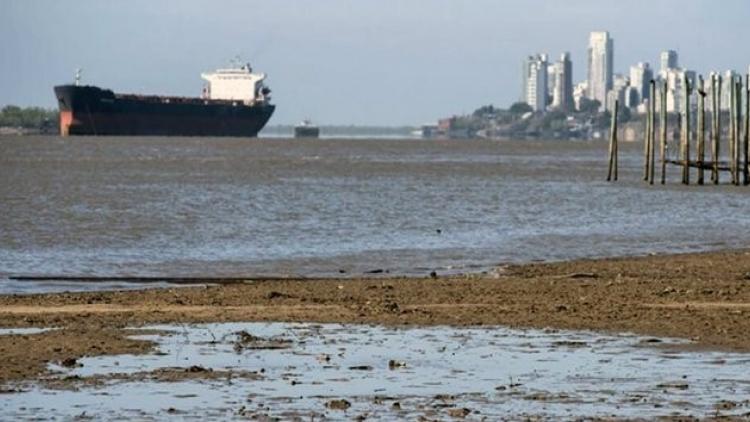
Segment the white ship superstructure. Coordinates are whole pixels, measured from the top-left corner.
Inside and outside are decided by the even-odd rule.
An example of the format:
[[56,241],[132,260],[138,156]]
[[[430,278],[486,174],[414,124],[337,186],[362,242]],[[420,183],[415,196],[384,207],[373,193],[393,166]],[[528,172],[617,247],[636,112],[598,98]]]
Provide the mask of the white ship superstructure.
[[203,99],[240,101],[246,104],[252,104],[269,100],[268,95],[271,91],[264,86],[263,82],[266,77],[265,73],[252,73],[252,68],[247,64],[239,68],[219,69],[210,73],[202,73],[201,77],[208,82],[204,90],[203,95]]

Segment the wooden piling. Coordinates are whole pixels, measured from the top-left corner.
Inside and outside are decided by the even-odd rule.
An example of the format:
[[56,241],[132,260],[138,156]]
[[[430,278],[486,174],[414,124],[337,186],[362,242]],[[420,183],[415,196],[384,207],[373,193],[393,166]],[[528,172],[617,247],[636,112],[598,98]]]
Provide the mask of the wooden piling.
[[744,121],[743,151],[743,175],[744,185],[750,184],[749,153],[750,155],[750,73],[746,74],[745,91],[745,98]]
[[737,78],[735,86],[735,104],[736,108],[735,113],[735,154],[734,158],[735,162],[734,164],[735,172],[735,183],[738,187],[742,183],[741,176],[741,169],[742,171],[741,163],[742,137],[742,128],[741,124],[742,118],[742,96],[743,84],[741,76]]
[[729,93],[729,173],[731,173],[733,186],[737,184],[736,171],[735,164],[736,166],[735,156],[737,149],[737,85],[735,82],[733,75],[731,81],[728,81],[728,88],[732,90]]
[[681,150],[682,154],[682,183],[689,186],[690,166],[689,168],[690,154],[689,142],[690,138],[690,129],[689,124],[690,118],[689,114],[690,100],[690,91],[689,80],[686,71],[683,75],[683,102],[684,108],[682,122]]
[[719,184],[718,159],[719,161],[718,123],[718,119],[720,116],[720,110],[717,103],[719,98],[719,94],[718,92],[719,88],[718,75],[715,73],[712,74],[712,92],[711,115],[712,119],[711,126],[711,137],[712,147],[711,151],[712,159],[712,180],[715,184]]
[[705,97],[706,95],[703,76],[699,76],[698,83],[698,90],[697,131],[697,150],[698,178],[697,182],[699,186],[704,184],[704,167],[703,167],[705,159]]
[[665,80],[661,86],[660,115],[660,126],[661,134],[660,145],[661,171],[661,184],[665,184],[666,180],[666,156],[667,134],[667,108],[666,103],[668,86]]
[[615,118],[614,133],[615,137],[614,148],[614,180],[617,181],[619,172],[619,139],[617,135],[618,131],[618,118],[617,114],[619,110],[619,103],[616,99],[615,106]]
[[712,137],[712,158],[713,162],[712,177],[714,184],[719,184],[720,180],[719,175],[720,144],[721,132],[721,95],[722,79],[721,75],[716,74],[713,75],[712,104],[712,116],[713,120]]
[[647,182],[649,173],[649,165],[651,162],[649,155],[649,153],[651,150],[651,114],[649,113],[651,109],[651,99],[646,104],[648,112],[646,114],[646,128],[643,132],[643,180]]
[[649,93],[649,119],[650,123],[649,138],[649,184],[654,185],[655,169],[655,135],[656,137],[655,129],[656,89],[656,83],[654,79],[650,80]]
[[614,104],[614,110],[611,118],[610,135],[609,150],[608,171],[607,182],[612,180],[617,181],[617,157],[618,153],[617,148],[617,125],[618,103],[617,99]]

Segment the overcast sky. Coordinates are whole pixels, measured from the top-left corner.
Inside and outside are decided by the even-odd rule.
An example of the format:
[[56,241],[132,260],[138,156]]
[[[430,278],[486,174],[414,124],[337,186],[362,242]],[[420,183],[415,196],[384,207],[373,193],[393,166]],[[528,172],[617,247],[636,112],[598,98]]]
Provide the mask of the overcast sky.
[[615,71],[624,73],[633,62],[646,61],[657,67],[659,50],[676,49],[680,54],[680,64],[702,72],[716,68],[746,71],[750,62],[750,0],[359,0],[272,0],[256,1],[138,0],[114,1],[0,0],[0,104],[56,106],[51,86],[72,81],[75,68],[84,68],[84,82],[125,92],[199,96],[201,88],[200,72],[224,66],[237,54],[253,64],[255,69],[267,73],[277,111],[270,124],[296,123],[307,116],[320,124],[367,124],[382,125],[421,124],[446,115],[468,112],[483,104],[507,106],[519,97],[521,59],[534,52],[546,52],[556,59],[562,51],[571,51],[576,81],[584,78],[588,33],[593,30],[610,30],[615,40]]

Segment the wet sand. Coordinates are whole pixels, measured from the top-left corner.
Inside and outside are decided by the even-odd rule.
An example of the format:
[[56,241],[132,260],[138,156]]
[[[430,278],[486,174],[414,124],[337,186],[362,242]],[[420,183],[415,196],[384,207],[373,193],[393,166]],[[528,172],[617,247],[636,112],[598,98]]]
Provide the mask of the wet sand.
[[422,326],[441,325],[464,326],[496,325],[530,328],[580,329],[682,338],[694,341],[688,347],[750,352],[750,251],[726,252],[531,264],[498,268],[495,272],[457,277],[419,278],[395,278],[265,281],[173,289],[138,291],[70,293],[0,297],[0,327],[55,327],[60,329],[36,334],[0,336],[0,383],[44,378],[48,363],[76,364],[72,359],[88,356],[146,352],[152,349],[152,342],[127,338],[133,332],[124,328],[157,323],[184,323],[250,321],[300,321],[342,323],[371,323],[389,326]]

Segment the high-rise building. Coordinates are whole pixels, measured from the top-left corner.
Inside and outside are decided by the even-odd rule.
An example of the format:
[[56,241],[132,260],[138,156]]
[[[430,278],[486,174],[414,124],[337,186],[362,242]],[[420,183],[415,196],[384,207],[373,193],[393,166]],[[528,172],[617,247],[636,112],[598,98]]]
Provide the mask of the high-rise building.
[[548,103],[548,58],[546,54],[539,54],[541,55],[531,56],[527,59],[527,65],[523,67],[528,69],[526,80],[526,95],[525,102],[535,111],[545,111],[547,107]]
[[637,109],[641,102],[638,90],[632,86],[628,86],[625,90],[624,96],[625,100],[624,102],[624,106],[631,109]]
[[553,100],[554,96],[554,92],[556,88],[557,78],[557,63],[548,63],[548,85],[547,83],[548,91],[548,103],[551,104]]
[[661,52],[660,57],[661,66],[660,69],[660,74],[663,75],[669,70],[678,68],[678,53],[673,50],[668,50]]
[[562,54],[560,59],[555,65],[555,80],[552,106],[563,111],[569,111],[574,108],[572,74],[572,62],[570,58],[570,54],[566,52]]
[[636,89],[637,95],[637,102],[636,106],[648,100],[650,95],[650,82],[654,76],[649,64],[641,62],[634,66],[631,66],[630,71],[630,86]]
[[618,74],[613,76],[613,84],[612,89],[608,91],[606,102],[606,110],[613,110],[615,100],[619,102],[621,108],[626,107],[626,95],[627,89],[630,85],[630,81],[629,78],[623,75]]
[[676,112],[684,112],[684,78],[687,77],[689,84],[694,87],[696,79],[696,72],[677,68],[673,68],[666,71],[665,78],[667,82],[667,99],[666,103],[667,111],[671,113]]
[[588,98],[587,94],[588,88],[588,81],[581,81],[574,86],[573,91],[573,97],[574,105],[576,110],[581,110],[582,103],[582,99]]
[[534,59],[534,56],[529,56],[524,59],[522,63],[521,84],[521,88],[519,100],[521,102],[527,102],[528,81],[529,75],[529,71],[530,63],[532,63]]
[[614,40],[607,31],[601,32],[592,32],[590,36],[588,52],[588,92],[589,98],[600,102],[602,108],[606,109],[608,91],[612,89],[613,83]]
[[721,105],[722,110],[731,110],[731,99],[733,83],[736,82],[737,78],[742,77],[738,73],[733,70],[727,70],[722,77]]
[[741,76],[738,73],[731,70],[723,72],[711,72],[706,79],[706,90],[709,94],[710,98],[712,98],[713,93],[711,92],[713,88],[711,81],[711,77],[716,77],[720,84],[718,85],[719,91],[719,98],[720,108],[722,111],[726,111],[730,109],[731,99],[731,82],[732,78],[737,78]]

